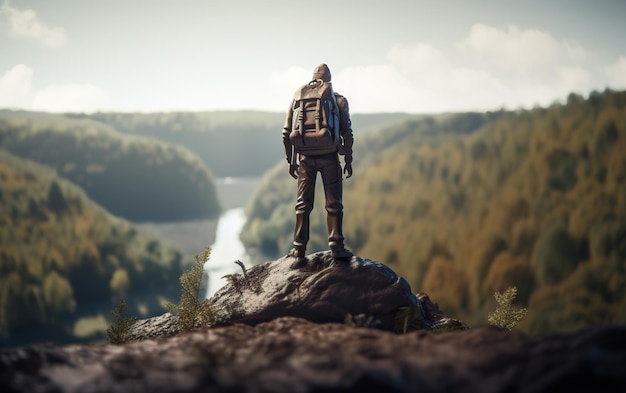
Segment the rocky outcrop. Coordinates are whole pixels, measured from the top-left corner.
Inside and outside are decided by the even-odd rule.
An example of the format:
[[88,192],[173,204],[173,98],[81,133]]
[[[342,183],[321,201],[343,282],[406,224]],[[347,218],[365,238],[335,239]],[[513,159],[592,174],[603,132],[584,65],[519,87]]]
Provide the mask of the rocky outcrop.
[[361,392],[585,392],[589,391],[620,392],[626,388],[626,327],[599,327],[571,334],[535,337],[496,328],[475,328],[437,334],[426,331],[397,334],[376,329],[357,328],[342,324],[319,324],[297,318],[280,318],[255,326],[240,324],[224,327],[198,330],[171,338],[147,340],[119,346],[110,345],[36,346],[0,351],[0,392],[95,392]]
[[[214,326],[225,326],[237,323],[253,325],[282,317],[300,317],[316,323],[347,323],[353,326],[375,328],[388,331],[427,330],[445,331],[469,328],[462,322],[445,316],[426,294],[413,294],[407,281],[383,263],[355,256],[348,259],[334,259],[329,251],[312,254],[303,260],[287,257],[246,268],[240,273],[229,276],[229,283],[208,299],[215,313]],[[178,333],[174,316],[168,313],[161,316],[139,321],[134,326],[129,336],[130,340],[158,337],[168,337]]]
[[395,315],[400,307],[418,307],[418,302],[407,281],[384,264],[356,256],[344,259],[334,259],[329,251],[312,254],[302,260],[289,256],[254,266],[241,273],[230,277],[230,283],[217,292],[210,300],[217,313],[217,325],[226,325],[238,322],[253,324],[270,321],[276,318],[286,316],[301,317],[314,322],[343,322],[347,316],[363,315],[371,318],[373,324],[384,330],[393,330]]

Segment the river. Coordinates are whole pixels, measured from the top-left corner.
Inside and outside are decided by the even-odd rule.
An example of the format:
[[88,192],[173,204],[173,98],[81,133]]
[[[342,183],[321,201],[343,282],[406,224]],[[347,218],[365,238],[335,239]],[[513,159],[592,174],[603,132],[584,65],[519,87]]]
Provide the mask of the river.
[[241,268],[233,262],[240,259],[247,267],[252,263],[239,237],[241,231],[245,223],[245,207],[261,179],[260,177],[253,177],[239,178],[227,177],[216,179],[217,193],[223,211],[219,219],[207,220],[199,220],[171,223],[151,223],[137,224],[143,228],[149,230],[180,249],[189,255],[198,254],[207,246],[211,246],[211,253],[209,259],[205,264],[205,272],[209,275],[206,296],[210,297],[227,282],[223,275],[241,272]]
[[245,223],[244,207],[240,207],[225,211],[220,217],[218,222],[215,241],[211,246],[211,253],[209,259],[205,264],[205,272],[208,273],[208,283],[206,295],[207,298],[211,296],[227,282],[223,276],[229,274],[241,272],[241,267],[233,262],[237,260],[242,261],[247,267],[250,263],[249,258],[243,245],[240,240],[239,235]]
[[244,209],[261,179],[260,177],[245,178],[225,177],[216,180],[218,198],[224,210],[217,222],[214,241],[211,245],[211,255],[205,265],[205,271],[209,276],[206,296],[210,297],[228,281],[223,276],[227,274],[241,273],[241,267],[233,262],[241,260],[246,266],[250,265],[251,261],[240,239],[240,234],[245,222],[245,216]]

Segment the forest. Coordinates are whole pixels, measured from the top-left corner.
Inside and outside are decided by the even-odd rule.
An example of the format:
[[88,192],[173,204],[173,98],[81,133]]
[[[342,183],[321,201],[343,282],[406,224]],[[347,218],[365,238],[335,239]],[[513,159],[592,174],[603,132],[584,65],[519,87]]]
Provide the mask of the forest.
[[119,299],[127,299],[128,311],[139,316],[154,315],[164,311],[161,303],[164,299],[175,300],[179,294],[178,277],[191,262],[190,258],[156,238],[139,232],[127,221],[112,215],[88,198],[84,191],[69,181],[60,177],[52,168],[18,157],[0,148],[0,346],[25,344],[34,341],[74,342],[102,337],[111,311]]
[[135,222],[150,221],[176,221],[217,217],[220,212],[213,175],[200,158],[181,146],[168,144],[153,138],[125,135],[104,124],[88,119],[75,119],[61,115],[0,110],[0,146],[20,157],[32,160],[55,169],[59,175],[73,182],[85,190],[88,196],[113,214]]
[[[626,324],[626,195],[626,92],[591,92],[587,98],[571,93],[564,103],[528,110],[449,114],[407,120],[356,141],[354,176],[344,183],[344,229],[347,245],[360,256],[384,262],[408,280],[415,292],[425,292],[438,303],[445,313],[475,326],[487,325],[487,315],[495,306],[493,294],[515,285],[518,289],[518,304],[528,308],[528,314],[518,327],[531,334],[573,331],[598,324]],[[246,245],[277,256],[290,250],[293,230],[296,183],[288,176],[286,166],[282,161],[268,173],[247,207],[247,222],[241,237]],[[327,248],[322,191],[318,189],[308,253]]]

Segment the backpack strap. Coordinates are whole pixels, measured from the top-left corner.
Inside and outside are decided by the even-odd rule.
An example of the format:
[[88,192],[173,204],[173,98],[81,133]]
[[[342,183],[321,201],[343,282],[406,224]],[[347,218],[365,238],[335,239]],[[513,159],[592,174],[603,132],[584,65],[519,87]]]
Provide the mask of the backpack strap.
[[316,103],[315,121],[316,123],[316,130],[321,130],[321,108],[322,102],[321,104],[321,99],[318,99]]
[[292,109],[292,113],[296,111],[296,109],[300,109],[297,116],[296,122],[293,123],[299,125],[301,140],[302,138],[302,144],[304,145],[305,143],[304,132],[303,133],[304,127],[304,122],[303,124],[304,119],[303,112],[304,107],[301,99],[296,99],[298,100],[294,100],[294,103]]

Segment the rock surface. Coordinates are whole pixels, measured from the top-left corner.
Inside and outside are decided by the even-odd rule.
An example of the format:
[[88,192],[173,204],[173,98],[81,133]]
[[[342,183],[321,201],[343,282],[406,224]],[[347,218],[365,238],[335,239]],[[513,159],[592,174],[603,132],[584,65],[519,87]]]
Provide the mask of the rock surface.
[[0,391],[7,392],[287,392],[582,392],[594,391],[623,392],[626,386],[626,327],[599,327],[567,335],[555,335],[537,338],[496,328],[476,328],[437,334],[426,331],[417,331],[401,335],[376,329],[357,328],[342,324],[317,324],[300,318],[281,318],[256,325],[237,324],[227,327],[201,329],[172,338],[147,340],[119,346],[109,345],[35,346],[0,351]]
[[[215,326],[225,326],[237,323],[253,325],[282,317],[298,317],[319,323],[348,323],[354,326],[369,327],[390,331],[398,330],[398,317],[406,323],[409,330],[434,330],[441,331],[469,328],[462,322],[445,316],[426,294],[413,294],[407,281],[384,264],[356,256],[348,259],[335,259],[327,251],[309,255],[305,260],[287,257],[253,266],[238,274],[230,275],[229,282],[209,300],[215,311]],[[171,336],[178,333],[174,316],[168,313],[161,316],[138,321],[128,336],[129,340]],[[409,312],[409,317],[405,322],[399,312]],[[404,331],[401,325],[399,331]]]
[[292,257],[285,257],[251,267],[241,274],[231,276],[228,284],[214,294],[210,301],[217,311],[217,325],[226,325],[239,322],[253,324],[270,321],[278,317],[290,316],[305,318],[314,322],[343,322],[347,315],[365,315],[379,322],[379,328],[385,330],[393,330],[395,315],[400,307],[416,307],[418,302],[407,281],[384,264],[356,256],[345,259],[335,259],[327,251],[313,254],[302,260]]

